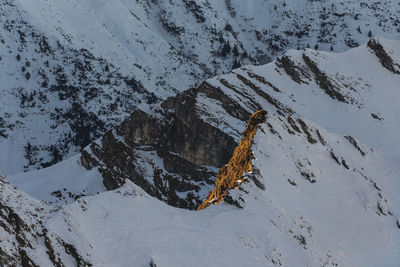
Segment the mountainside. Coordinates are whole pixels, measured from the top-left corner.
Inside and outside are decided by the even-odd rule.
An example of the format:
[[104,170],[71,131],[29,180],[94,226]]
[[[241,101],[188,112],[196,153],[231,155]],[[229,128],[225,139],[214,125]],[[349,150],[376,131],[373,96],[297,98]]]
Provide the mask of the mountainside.
[[1,73],[0,118],[0,150],[5,152],[0,155],[0,170],[7,175],[49,166],[72,156],[138,109],[148,113],[151,106],[191,87],[196,87],[205,79],[243,65],[266,63],[290,48],[302,49],[308,46],[321,50],[343,51],[366,42],[372,35],[398,39],[400,27],[399,17],[400,5],[394,1],[335,1],[265,1],[259,0],[248,3],[237,0],[215,1],[88,1],[52,1],[2,0],[0,20],[0,69]]
[[[290,51],[269,64],[262,66],[245,66],[229,74],[215,77],[204,82],[198,87],[169,98],[151,110],[149,114],[139,110],[134,112],[119,125],[83,150],[81,154],[66,162],[44,170],[7,177],[25,191],[42,200],[62,203],[72,201],[77,197],[117,188],[129,179],[141,187],[148,193],[174,206],[195,209],[200,205],[213,186],[218,169],[227,163],[240,139],[247,122],[253,112],[263,109],[272,114],[280,114],[290,131],[307,133],[309,142],[319,139],[318,135],[309,132],[305,120],[313,121],[330,132],[347,138],[349,146],[359,147],[364,144],[395,159],[399,155],[400,147],[397,141],[399,102],[398,87],[400,80],[399,70],[400,60],[398,42],[380,39],[372,39],[367,44],[343,53],[329,53],[312,50]],[[40,186],[44,183],[52,186]]]
[[[298,119],[291,124],[286,123],[286,117],[279,114],[262,114],[263,118],[250,121],[246,129],[241,143],[252,141],[251,152],[255,158],[251,162],[252,171],[246,173],[237,180],[240,188],[229,191],[225,196],[222,204],[197,212],[173,208],[150,196],[128,180],[121,188],[89,197],[82,197],[75,202],[59,208],[37,201],[13,188],[3,178],[1,185],[1,205],[0,229],[9,233],[1,242],[1,258],[7,267],[17,262],[29,262],[29,266],[183,266],[191,265],[204,266],[294,266],[395,266],[399,263],[400,235],[399,206],[400,170],[396,162],[364,145],[358,144],[347,137],[330,133],[313,122]],[[242,156],[240,151],[234,150],[237,156]],[[253,133],[247,137],[246,132]]]
[[400,145],[398,138],[400,127],[400,4],[395,1],[325,1],[293,0],[289,1],[189,0],[152,1],[58,0],[0,0],[0,266],[372,266],[398,266],[400,261]]
[[[8,180],[35,197],[48,202],[40,202],[12,187],[3,178],[1,203],[2,259],[6,266],[28,261],[39,266],[143,266],[184,266],[192,264],[211,266],[231,265],[236,266],[397,266],[400,261],[398,254],[400,247],[400,187],[399,148],[396,134],[400,125],[397,117],[400,51],[399,42],[373,38],[366,45],[338,54],[312,50],[290,51],[265,66],[245,66],[230,73],[207,80],[198,87],[169,98],[148,112],[135,111],[126,120],[84,149],[80,155],[45,169],[9,176]],[[205,209],[198,212],[175,208],[170,205],[190,209]],[[265,109],[257,112],[246,126],[246,120],[258,109]]]

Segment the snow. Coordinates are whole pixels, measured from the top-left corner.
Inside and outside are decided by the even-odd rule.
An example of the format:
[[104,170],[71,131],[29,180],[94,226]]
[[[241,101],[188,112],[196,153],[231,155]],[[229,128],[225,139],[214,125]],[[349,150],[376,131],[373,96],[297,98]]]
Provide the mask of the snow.
[[[244,208],[240,209],[223,204],[197,212],[173,208],[149,196],[140,188],[128,181],[125,186],[115,191],[84,198],[57,211],[45,225],[49,230],[59,235],[87,253],[89,260],[96,266],[144,266],[152,261],[159,266],[274,266],[273,262],[288,266],[314,266],[338,264],[338,266],[396,266],[400,260],[398,253],[400,246],[399,230],[395,224],[400,214],[398,192],[400,188],[400,175],[398,167],[377,153],[369,151],[365,158],[343,137],[331,133],[310,121],[305,122],[313,132],[318,129],[327,144],[309,144],[304,134],[293,135],[288,133],[279,116],[271,115],[266,119],[282,137],[270,134],[268,126],[264,124],[258,131],[253,145],[254,167],[260,171],[258,178],[265,186],[265,191],[258,188],[252,181],[243,183],[238,193],[244,200]],[[308,171],[315,174],[316,182],[311,183],[301,176],[296,166],[298,161],[309,162]],[[337,164],[330,156],[332,150],[350,166],[349,170]],[[392,215],[378,214],[377,203],[381,203],[384,211],[390,211]],[[391,169],[391,177],[386,177],[389,165]],[[288,182],[289,178],[295,182],[295,187]],[[373,184],[378,184],[381,191],[377,191]],[[378,193],[382,194],[386,202],[379,198]],[[368,179],[359,174],[355,169],[363,173]]]
[[[266,101],[253,90],[245,86],[235,75],[240,74],[284,105],[294,111],[299,116],[314,121],[331,132],[342,135],[351,135],[357,137],[361,142],[387,154],[396,155],[400,154],[400,144],[397,140],[397,134],[400,124],[397,115],[400,111],[398,90],[400,82],[400,75],[392,73],[382,66],[375,54],[365,45],[340,53],[331,53],[312,50],[300,51],[291,50],[284,54],[293,60],[295,64],[307,70],[304,60],[302,59],[303,53],[317,64],[318,68],[327,75],[331,82],[339,88],[341,93],[348,98],[349,104],[333,100],[319,87],[312,73],[308,70],[311,80],[306,77],[302,77],[307,83],[298,84],[290,78],[282,68],[278,69],[275,62],[260,66],[246,66],[235,70],[230,74],[216,77],[206,81],[215,86],[220,87],[224,93],[236,101],[250,113],[254,112],[254,102],[259,103],[261,107],[268,111],[275,112],[276,108]],[[380,38],[379,41],[387,51],[391,51],[390,56],[399,65],[400,53],[400,47],[399,42]],[[215,118],[220,118],[220,125],[228,124],[239,132],[244,129],[228,116],[221,120],[221,112],[216,112]],[[248,71],[262,77],[277,88],[282,92],[276,92],[269,86],[249,77]],[[252,102],[230,89],[224,86],[219,81],[223,78],[253,101]],[[372,117],[373,113],[384,119],[379,120]],[[210,108],[217,108],[216,104],[209,104]],[[198,103],[203,103],[205,99],[200,99]]]
[[[152,262],[160,266],[319,266],[397,266],[399,262],[400,232],[396,224],[400,217],[400,171],[397,158],[356,142],[365,153],[365,157],[344,136],[333,133],[310,120],[302,118],[310,134],[318,142],[311,144],[304,132],[289,134],[285,116],[271,113],[267,117],[268,124],[262,124],[256,134],[252,148],[254,156],[253,165],[256,171],[246,174],[248,182],[243,182],[240,189],[231,190],[231,195],[242,203],[242,209],[223,203],[198,212],[174,208],[148,195],[140,188],[128,180],[124,186],[119,189],[81,198],[76,201],[47,212],[43,224],[49,235],[57,236],[75,247],[80,255],[95,266],[145,266]],[[74,260],[65,255],[61,257],[66,266],[74,266]],[[312,174],[316,182],[310,182],[301,172]],[[36,256],[37,262],[45,267],[47,259]],[[252,177],[264,185],[264,189],[258,187]],[[331,152],[338,158],[339,164],[333,159]],[[324,141],[319,140],[317,129]],[[275,133],[270,133],[271,126]]]
[[[250,250],[238,239],[232,239],[232,228],[226,226],[226,217],[222,218],[219,213],[214,211],[209,217],[205,214],[172,208],[148,196],[138,188],[132,185],[128,185],[117,192],[108,192],[99,197],[88,199],[85,212],[81,209],[77,203],[68,208],[70,215],[74,220],[69,221],[73,228],[79,222],[77,233],[71,233],[65,229],[65,233],[72,236],[70,240],[77,242],[76,235],[81,236],[86,241],[92,244],[93,248],[90,253],[94,266],[144,266],[149,264],[151,259],[159,266],[186,266],[195,264],[199,266],[219,266],[227,264],[265,266],[263,259],[254,257]],[[61,211],[48,224],[49,230],[58,229],[63,223],[64,218]],[[118,209],[114,208],[117,203]],[[214,235],[218,231],[218,236]],[[227,247],[231,249],[222,249]]]
[[[243,129],[246,123],[238,119],[233,117],[226,113],[226,111],[222,108],[222,104],[220,101],[206,97],[204,94],[198,94],[196,101],[196,106],[200,114],[200,118],[202,119],[211,125],[222,130],[222,131],[234,136],[236,140],[240,140],[241,136],[241,132],[240,132],[235,129]],[[225,121],[229,121],[229,123],[225,123]]]
[[[396,194],[400,189],[399,177],[400,173],[392,173],[393,180],[385,178],[387,173],[387,162],[379,156],[371,152],[364,158],[342,138],[318,128],[330,147],[341,157],[345,159],[350,168],[349,170],[335,163],[329,155],[330,149],[324,147],[319,143],[315,145],[310,145],[299,137],[288,134],[283,128],[279,129],[277,125],[277,119],[268,120],[282,136],[282,140],[275,136],[267,134],[268,130],[266,126],[256,136],[254,153],[255,157],[254,166],[259,169],[267,190],[260,193],[265,202],[266,212],[271,219],[278,218],[276,223],[280,226],[285,225],[297,228],[299,223],[313,229],[307,234],[302,227],[294,230],[293,236],[300,233],[306,236],[310,265],[315,266],[319,262],[312,262],[330,252],[333,260],[341,266],[395,266],[400,260],[397,254],[400,244],[399,232],[395,223],[400,213],[398,198]],[[376,206],[379,201],[378,192],[373,186],[373,182],[386,188],[381,193],[388,204],[393,215],[383,216],[376,213]],[[311,163],[307,170],[315,174],[316,182],[310,183],[300,175],[294,163],[305,158]],[[369,182],[354,170],[361,170],[370,180]],[[286,179],[292,179],[297,185],[291,185]],[[271,206],[276,207],[279,211],[270,212]],[[245,210],[251,204],[247,203]],[[390,188],[385,186],[390,184]]]
[[[80,165],[80,154],[65,161],[63,161],[50,167],[25,173],[21,173],[7,177],[8,181],[15,185],[21,190],[38,199],[59,205],[70,203],[75,201],[74,197],[69,194],[70,192],[74,195],[92,195],[106,190],[102,182],[102,176],[95,168],[89,171]],[[53,194],[51,194],[56,191],[60,191],[62,197],[60,198]]]

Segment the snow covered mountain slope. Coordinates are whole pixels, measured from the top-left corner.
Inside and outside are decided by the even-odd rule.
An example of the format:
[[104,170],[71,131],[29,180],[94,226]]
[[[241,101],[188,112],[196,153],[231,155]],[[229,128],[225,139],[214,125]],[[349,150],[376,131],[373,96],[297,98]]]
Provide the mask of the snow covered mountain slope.
[[[148,193],[176,207],[195,209],[200,205],[213,186],[217,170],[228,162],[252,113],[259,109],[264,109],[269,113],[282,115],[286,124],[290,126],[295,124],[297,119],[313,121],[333,134],[347,137],[348,145],[360,149],[360,153],[366,155],[370,152],[361,148],[364,144],[389,157],[391,162],[399,163],[400,146],[397,141],[397,134],[400,123],[396,115],[400,111],[398,106],[400,77],[398,73],[400,63],[399,42],[373,38],[368,44],[342,53],[319,52],[314,50],[296,51],[292,50],[267,65],[242,67],[229,74],[211,78],[199,86],[167,99],[147,113],[139,110],[134,112],[120,124],[84,149],[80,155],[80,161],[73,160],[63,165],[80,173],[85,173],[82,167],[90,170],[86,177],[96,177],[87,181],[78,175],[66,173],[55,180],[63,183],[48,181],[54,187],[42,188],[33,182],[40,172],[21,174],[9,177],[10,181],[27,192],[41,199],[54,201],[56,197],[50,193],[71,187],[72,196],[84,194],[83,190],[96,194],[104,186],[111,190],[123,185],[128,178]],[[44,182],[58,175],[57,166],[43,173],[54,173],[38,179]],[[300,133],[308,130],[302,123],[295,127]],[[69,181],[77,181],[76,185],[68,186]],[[310,140],[319,139],[310,135]],[[89,189],[89,181],[94,187]]]
[[106,191],[106,189],[102,182],[102,178],[99,172],[95,169],[88,171],[80,164],[79,154],[69,159],[56,164],[50,167],[38,170],[34,170],[29,172],[23,172],[7,177],[7,180],[13,184],[18,185],[19,189],[30,194],[32,196],[58,206],[73,202],[82,196],[91,195]]
[[[394,155],[399,155],[400,147],[397,141],[397,132],[400,124],[396,115],[399,111],[398,103],[399,99],[398,89],[400,82],[399,68],[400,64],[400,42],[381,39],[372,39],[367,44],[343,53],[329,53],[310,50],[300,51],[291,50],[270,64],[256,67],[248,66],[233,70],[232,74],[218,76],[207,81],[212,87],[221,89],[224,93],[251,113],[260,108],[273,112],[290,114],[315,121],[323,127],[334,133],[354,136],[362,142],[378,150]],[[216,117],[223,123],[217,123],[221,128],[227,125],[232,128],[232,132],[241,132],[242,128],[235,128],[237,123],[231,123],[228,116],[215,115],[220,107],[216,104],[213,111],[208,105],[210,98],[200,94],[198,98],[198,106],[203,115],[205,120],[214,125],[212,119]]]
[[[398,140],[400,103],[400,41],[369,37],[375,35],[393,39],[399,39],[399,3],[392,1],[269,1],[191,1],[187,0],[153,1],[0,0],[0,170],[14,186],[0,175],[0,266],[338,266],[398,266],[400,262],[400,146]],[[44,169],[20,173],[37,168]],[[308,46],[316,48],[299,50]],[[325,52],[330,49],[340,53]]]
[[[47,236],[47,232],[43,225],[55,209],[17,189],[9,184],[2,175],[0,178],[0,266],[70,266],[73,261],[74,257],[79,258],[80,256],[74,250],[72,246],[61,239],[52,240]],[[63,263],[54,261],[54,252],[57,251],[58,255],[63,257]]]
[[[7,251],[27,251],[28,258],[38,266],[76,266],[248,266],[352,266],[397,266],[399,262],[400,236],[399,208],[400,168],[383,155],[364,145],[355,146],[345,137],[331,133],[311,121],[296,120],[289,124],[285,115],[267,114],[265,122],[258,122],[251,149],[254,158],[251,162],[254,171],[241,177],[240,189],[231,190],[225,202],[198,212],[174,208],[150,196],[129,180],[119,189],[80,199],[58,209],[53,209],[26,196],[17,200],[29,211],[34,203],[38,203],[42,216],[40,234],[34,237],[29,250],[24,243],[7,242],[1,247],[8,250],[2,254],[5,266],[11,266],[23,258],[21,252],[12,254]],[[0,188],[12,196],[0,198],[7,206],[18,191],[3,181]],[[363,155],[360,151],[369,152]]]
[[14,1],[2,0],[0,22],[0,83],[0,170],[7,174],[14,174],[24,170],[47,167],[74,155],[91,142],[119,123],[137,108],[148,111],[150,105],[193,86],[198,86],[200,82],[217,74],[225,73],[241,65],[266,63],[289,48],[303,48],[309,46],[324,50],[342,51],[366,42],[370,36],[381,36],[394,39],[399,39],[399,19],[400,5],[395,1],[381,1],[372,3],[364,0],[350,1],[275,1],[255,0],[250,3],[238,0],[214,1],[201,0],[147,1],[78,1],[18,0]]
[[[400,199],[398,194],[400,185],[398,164],[393,164],[380,153],[373,152],[370,148],[363,146],[359,150],[369,152],[364,155],[355,147],[351,146],[347,138],[330,133],[311,121],[296,121],[290,126],[281,115],[269,115],[256,134],[252,148],[254,171],[241,177],[242,182],[239,190],[230,191],[228,199],[238,206],[242,206],[244,211],[254,210],[252,214],[265,214],[265,218],[251,221],[266,222],[265,234],[259,234],[253,241],[253,247],[260,247],[264,236],[271,248],[275,248],[275,261],[277,265],[290,266],[296,265],[305,266],[386,266],[397,266],[400,260],[398,253],[400,242],[399,207]],[[297,248],[289,248],[286,238],[298,243]],[[309,131],[304,131],[303,122]]]
[[[152,116],[140,111],[135,112],[119,126],[91,145],[82,152],[81,163],[88,169],[98,169],[107,188],[113,189],[123,184],[125,179],[130,179],[150,194],[178,207],[195,208],[201,203],[213,182],[213,176],[217,173],[210,166],[219,168],[227,162],[240,138],[250,114],[261,108],[271,113],[283,114],[287,124],[292,125],[297,118],[315,121],[331,132],[346,137],[350,145],[357,147],[363,144],[388,155],[398,162],[399,149],[397,135],[399,121],[395,114],[399,113],[398,100],[398,88],[400,77],[396,70],[399,64],[398,43],[386,40],[373,39],[368,44],[344,53],[334,54],[310,50],[302,51],[290,51],[273,62],[264,66],[248,66],[236,69],[230,74],[209,79],[200,86],[168,99],[152,111]],[[300,124],[300,131],[304,130]]]
[[[120,124],[88,147],[78,156],[45,169],[8,177],[11,181],[30,194],[52,203],[41,202],[13,187],[2,178],[0,185],[0,209],[1,259],[5,266],[21,265],[27,262],[34,266],[91,266],[184,266],[188,265],[207,266],[295,266],[397,266],[400,261],[398,254],[400,247],[400,187],[399,148],[395,140],[399,122],[395,115],[398,111],[399,59],[399,43],[374,38],[366,45],[338,54],[313,51],[290,51],[273,62],[259,67],[247,66],[208,80],[198,87],[169,98],[148,113],[138,110]],[[205,196],[211,188],[216,168],[229,161],[237,176],[227,176],[229,186],[216,196],[224,201],[219,205],[211,205],[218,202]],[[265,119],[251,123],[251,150],[243,150],[238,145],[232,159],[227,158],[239,142],[248,117],[259,108],[266,110]],[[205,198],[208,207],[198,212],[173,207],[195,208]],[[251,164],[251,168],[241,170],[242,158]],[[113,191],[103,190],[121,186]],[[220,184],[219,173],[215,184]]]

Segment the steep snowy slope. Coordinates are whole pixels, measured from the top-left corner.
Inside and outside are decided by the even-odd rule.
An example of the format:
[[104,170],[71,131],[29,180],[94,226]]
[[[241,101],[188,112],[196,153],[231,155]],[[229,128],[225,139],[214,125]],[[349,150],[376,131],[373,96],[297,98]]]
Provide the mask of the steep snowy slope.
[[[81,257],[76,251],[72,245],[54,235],[49,236],[44,224],[51,216],[55,211],[54,207],[48,206],[43,202],[33,198],[22,192],[9,184],[2,175],[0,178],[0,262],[1,266],[70,266]],[[55,261],[54,253],[57,252],[58,257],[62,257],[62,261]],[[80,266],[87,266],[82,260]]]
[[[328,132],[312,122],[297,120],[291,126],[281,115],[269,115],[258,131],[252,147],[254,171],[239,178],[249,182],[242,182],[239,190],[230,191],[230,199],[235,205],[244,206],[243,210],[253,210],[253,214],[265,214],[264,220],[254,220],[247,225],[253,225],[260,221],[266,222],[264,235],[260,234],[253,239],[253,247],[260,247],[262,242],[265,235],[270,249],[275,247],[276,265],[291,266],[296,265],[307,266],[397,266],[400,260],[397,254],[400,243],[399,206],[400,200],[398,193],[400,185],[398,164],[389,163],[381,153],[376,153],[366,146],[355,147],[349,144],[349,139]],[[298,243],[298,250],[289,247],[286,238],[291,238]]]
[[[210,86],[220,89],[226,95],[240,104],[242,108],[252,112],[261,107],[267,111],[284,113],[302,117],[312,120],[334,133],[352,135],[374,148],[390,154],[398,155],[400,150],[396,135],[399,125],[399,120],[396,115],[399,111],[398,103],[399,99],[398,89],[400,82],[400,46],[398,42],[380,39],[372,39],[367,44],[343,53],[329,53],[310,50],[300,51],[291,50],[272,63],[263,66],[255,67],[248,66],[235,70],[229,75],[218,76],[207,81]],[[214,111],[206,104],[210,102],[210,98],[200,94],[198,98],[198,107],[203,113],[204,119],[212,124],[213,118],[217,117],[222,123],[214,124],[221,128],[229,125],[234,133],[237,129],[235,123],[230,123],[229,117],[218,115],[217,109],[224,108],[215,104]]]
[[[140,188],[129,181],[119,189],[80,199],[74,203],[52,211],[47,207],[42,210],[41,231],[46,234],[36,237],[28,256],[38,266],[64,265],[71,266],[181,266],[397,266],[399,262],[400,237],[399,206],[400,174],[398,164],[393,164],[382,155],[363,145],[354,146],[347,138],[331,133],[312,122],[298,119],[290,124],[283,115],[268,114],[264,123],[260,121],[248,123],[256,130],[251,149],[253,171],[241,177],[240,189],[234,189],[230,191],[225,203],[207,208],[199,212],[177,209],[149,196]],[[5,266],[12,266],[14,262],[3,256]],[[20,199],[18,203],[35,202],[26,197]],[[1,183],[2,190],[11,190],[9,185]],[[3,248],[13,248],[12,243],[6,243]],[[25,245],[19,243],[15,247],[26,249]]]
[[[106,133],[103,137],[86,148],[80,156],[81,164],[93,173],[99,172],[102,177],[95,180],[102,180],[107,189],[115,189],[129,179],[141,187],[150,194],[174,206],[194,209],[201,204],[207,193],[212,187],[217,169],[227,163],[251,114],[259,109],[283,116],[285,123],[291,125],[299,118],[314,121],[330,132],[347,138],[349,146],[367,145],[380,153],[385,153],[394,163],[399,164],[400,145],[397,141],[400,122],[397,115],[400,111],[398,90],[400,82],[399,67],[400,63],[399,46],[398,42],[380,39],[373,39],[367,44],[343,53],[328,53],[311,50],[299,51],[290,51],[273,62],[260,67],[248,66],[236,69],[230,74],[215,77],[204,82],[199,87],[167,99],[160,105],[152,110],[152,115],[139,111],[133,112],[123,123]],[[8,177],[12,182],[38,197],[37,191],[31,185],[31,173]],[[42,199],[48,200],[50,191],[43,190]],[[76,188],[74,194],[87,190],[86,185],[80,189]],[[305,131],[300,124],[299,131]],[[76,166],[71,168],[80,169],[83,167]],[[367,155],[370,151],[362,151]],[[63,190],[64,185],[57,190]],[[71,181],[77,179],[72,176]]]
[[194,1],[188,0],[166,1],[92,1],[2,0],[0,22],[0,83],[0,170],[7,174],[49,166],[74,155],[109,129],[118,124],[134,110],[138,108],[147,112],[151,104],[161,101],[200,83],[206,78],[229,71],[241,65],[266,63],[289,48],[303,48],[309,46],[324,50],[342,51],[366,42],[370,36],[381,36],[394,39],[399,37],[399,2],[386,0],[372,3],[364,0],[350,1],[271,1],[259,0],[248,2],[237,0],[215,1]]
[[82,196],[91,195],[106,191],[106,189],[102,182],[102,178],[99,172],[95,169],[88,171],[80,164],[79,154],[67,160],[61,162],[50,167],[38,170],[34,170],[29,172],[24,172],[8,177],[8,180],[17,185],[20,190],[27,192],[32,196],[58,206],[73,202]]

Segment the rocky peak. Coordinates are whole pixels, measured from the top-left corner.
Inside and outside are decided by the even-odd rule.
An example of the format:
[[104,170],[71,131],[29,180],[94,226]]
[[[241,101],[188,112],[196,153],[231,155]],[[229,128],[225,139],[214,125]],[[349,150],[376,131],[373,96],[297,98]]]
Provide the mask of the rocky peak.
[[252,150],[251,150],[253,139],[257,131],[259,124],[266,122],[266,111],[260,110],[252,115],[243,133],[243,137],[239,144],[235,149],[232,157],[228,163],[220,169],[216,177],[215,188],[210,192],[205,200],[198,208],[198,210],[202,210],[212,204],[217,204],[224,200],[224,196],[226,195],[227,191],[236,187],[240,187],[240,185],[244,180],[243,173],[251,173],[253,169],[251,162],[253,158]]

